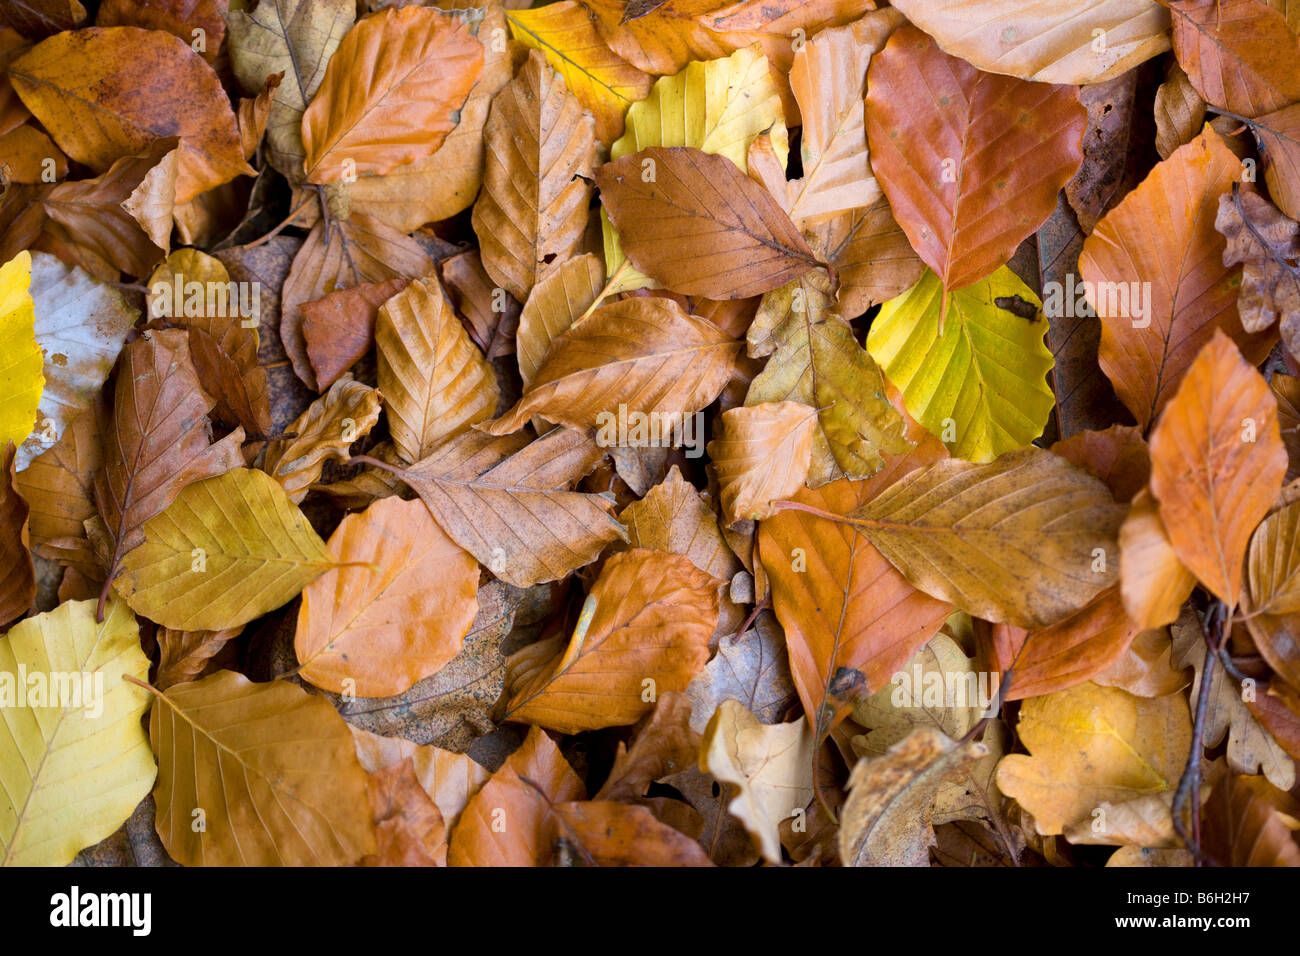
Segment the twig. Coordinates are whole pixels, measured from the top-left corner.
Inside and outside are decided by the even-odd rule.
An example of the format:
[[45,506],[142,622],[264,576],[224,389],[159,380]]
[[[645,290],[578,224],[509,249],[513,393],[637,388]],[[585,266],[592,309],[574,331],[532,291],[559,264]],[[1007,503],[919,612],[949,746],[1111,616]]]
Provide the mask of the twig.
[[[1205,724],[1214,670],[1223,641],[1225,621],[1228,617],[1226,605],[1217,598],[1206,611],[1202,624],[1206,653],[1200,678],[1191,746],[1187,762],[1173,799],[1172,816],[1175,831],[1192,853],[1198,866],[1203,862],[1203,851],[1200,841],[1200,810],[1201,760]],[[1190,809],[1190,830],[1185,819],[1188,799],[1192,801]]]

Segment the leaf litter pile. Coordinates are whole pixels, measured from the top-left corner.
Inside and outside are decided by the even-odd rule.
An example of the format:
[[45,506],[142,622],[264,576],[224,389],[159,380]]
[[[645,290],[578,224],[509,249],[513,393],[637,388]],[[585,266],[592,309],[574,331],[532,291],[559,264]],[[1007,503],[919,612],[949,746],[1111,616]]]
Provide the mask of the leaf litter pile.
[[979,865],[1300,865],[1300,167],[1300,5],[1292,0],[893,0],[560,0],[528,9],[495,0],[30,0],[0,5],[0,626],[0,861],[7,865]]

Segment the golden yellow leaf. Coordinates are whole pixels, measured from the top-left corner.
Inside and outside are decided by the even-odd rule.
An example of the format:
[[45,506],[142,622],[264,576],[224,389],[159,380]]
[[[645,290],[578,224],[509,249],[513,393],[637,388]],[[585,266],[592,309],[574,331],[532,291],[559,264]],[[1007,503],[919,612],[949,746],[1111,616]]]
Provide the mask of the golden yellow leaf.
[[1088,818],[1103,800],[1114,804],[1175,789],[1178,783],[1191,745],[1191,719],[1186,698],[1181,692],[1151,699],[1138,697],[1118,689],[1086,683],[1070,689],[1024,701],[1016,731],[1030,755],[1012,754],[1002,759],[997,772],[997,786],[1033,816],[1039,833],[1046,835],[1063,833],[1065,828]]
[[304,586],[335,565],[323,542],[276,481],[261,471],[237,468],[218,476],[188,485],[165,510],[144,523],[144,542],[126,554],[115,587],[136,612],[164,626],[180,630],[219,630],[242,625],[284,604],[298,594]]

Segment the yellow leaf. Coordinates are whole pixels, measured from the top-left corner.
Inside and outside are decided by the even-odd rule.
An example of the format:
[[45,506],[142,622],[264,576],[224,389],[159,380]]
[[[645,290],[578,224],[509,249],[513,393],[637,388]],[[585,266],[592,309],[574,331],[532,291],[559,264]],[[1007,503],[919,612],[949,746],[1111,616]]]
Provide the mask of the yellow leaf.
[[[20,866],[64,866],[81,850],[108,837],[126,820],[154,783],[156,768],[140,719],[150,699],[147,691],[124,680],[124,674],[145,680],[150,664],[140,649],[137,623],[124,602],[111,600],[102,623],[95,623],[95,601],[70,602],[14,626],[0,642],[0,816],[0,864]],[[42,701],[34,699],[37,686],[42,686]]]
[[[1005,265],[987,278],[947,295],[948,311],[941,323],[942,286],[937,276],[929,270],[913,288],[884,304],[870,330],[866,346],[889,380],[902,391],[908,412],[944,442],[954,456],[985,463],[1008,451],[1028,445],[1040,435],[1056,400],[1044,377],[1053,367],[1053,356],[1042,341],[1047,328],[1038,297]],[[1035,308],[1034,318],[1024,318],[996,303],[1017,298]]]
[[[780,94],[772,78],[768,59],[754,48],[742,48],[724,59],[691,62],[679,73],[657,79],[648,97],[628,108],[625,134],[611,147],[610,160],[651,147],[692,147],[729,158],[744,172],[748,169],[747,154],[752,141],[767,130],[782,165],[788,155],[788,142]],[[602,210],[607,275],[613,276],[625,261],[618,235]],[[655,286],[654,282],[627,263],[613,292]]]
[[180,630],[219,630],[239,626],[283,605],[319,576],[335,565],[323,542],[277,482],[261,471],[234,469],[221,475],[188,485],[166,509],[143,524],[144,543],[128,552],[122,561],[123,573],[114,586],[136,612],[164,626]]
[[624,114],[628,107],[645,96],[650,84],[650,77],[609,49],[601,39],[583,6],[571,0],[563,0],[532,10],[508,10],[507,15],[512,36],[521,44],[542,51],[554,69],[561,74],[570,90],[595,117],[597,137],[607,144],[622,133]]
[[1040,834],[1061,834],[1066,827],[1088,817],[1102,800],[1117,804],[1146,795],[1164,792],[1176,788],[1191,744],[1192,729],[1187,700],[1181,692],[1150,699],[1137,697],[1119,689],[1085,683],[1067,690],[1027,700],[1022,706],[1017,731],[1031,755],[1013,754],[1002,759],[995,776],[999,788],[1033,815]]
[[31,272],[31,256],[25,250],[0,267],[0,448],[12,440],[16,446],[20,446],[32,431],[35,424],[37,409],[44,385],[43,357],[34,335],[35,318],[33,301],[29,291]]

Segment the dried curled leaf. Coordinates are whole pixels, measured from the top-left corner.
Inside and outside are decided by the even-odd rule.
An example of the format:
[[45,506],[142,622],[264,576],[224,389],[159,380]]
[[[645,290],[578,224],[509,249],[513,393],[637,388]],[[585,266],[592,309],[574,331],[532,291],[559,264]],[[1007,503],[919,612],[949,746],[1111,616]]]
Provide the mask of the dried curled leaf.
[[506,708],[506,718],[569,733],[631,723],[648,711],[658,692],[683,691],[708,658],[708,640],[717,623],[718,581],[681,556],[639,548],[610,557],[592,588],[566,649],[513,694]]

